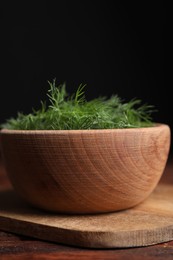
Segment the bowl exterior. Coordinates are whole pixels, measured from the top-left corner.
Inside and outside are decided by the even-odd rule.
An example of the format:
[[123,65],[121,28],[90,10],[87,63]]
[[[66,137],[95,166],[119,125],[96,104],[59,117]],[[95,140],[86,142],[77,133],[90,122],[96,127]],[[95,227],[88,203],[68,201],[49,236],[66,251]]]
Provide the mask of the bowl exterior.
[[13,186],[18,193],[27,201],[31,204],[42,209],[64,213],[95,213],[116,211],[132,207],[143,201],[154,189],[159,181],[165,167],[168,156],[170,143],[170,128],[166,125],[158,125],[154,127],[134,129],[89,130],[23,131],[1,130],[1,145],[6,169]]

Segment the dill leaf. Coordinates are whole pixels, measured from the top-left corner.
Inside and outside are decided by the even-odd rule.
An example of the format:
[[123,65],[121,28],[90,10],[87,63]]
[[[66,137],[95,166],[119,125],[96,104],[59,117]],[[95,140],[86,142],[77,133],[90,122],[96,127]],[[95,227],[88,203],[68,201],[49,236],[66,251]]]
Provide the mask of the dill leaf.
[[80,84],[76,92],[71,95],[68,95],[66,89],[66,84],[64,83],[57,86],[55,78],[52,83],[48,81],[49,89],[47,95],[49,99],[49,106],[45,102],[41,101],[41,106],[39,110],[34,110],[29,114],[18,113],[16,118],[7,119],[5,123],[1,125],[1,128],[20,130],[59,130],[82,129],[103,129],[126,128],[148,127],[153,125],[151,115],[154,111],[153,106],[145,104],[141,106],[141,100],[137,99],[133,99],[126,103],[123,103],[121,99],[117,95],[113,95],[109,99],[105,97],[99,97],[90,101],[86,101],[85,96],[85,90],[86,85]]

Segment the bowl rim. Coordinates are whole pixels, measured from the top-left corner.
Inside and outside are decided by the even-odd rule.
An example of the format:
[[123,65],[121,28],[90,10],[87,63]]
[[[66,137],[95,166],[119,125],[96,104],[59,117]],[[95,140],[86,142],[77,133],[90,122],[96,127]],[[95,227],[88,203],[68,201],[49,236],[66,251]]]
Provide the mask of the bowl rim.
[[126,128],[117,128],[109,129],[111,128],[105,129],[79,129],[61,130],[19,130],[5,129],[1,129],[0,132],[1,136],[3,134],[7,135],[18,134],[27,134],[31,135],[42,134],[79,134],[84,133],[82,134],[89,133],[105,133],[112,132],[110,133],[117,132],[130,132],[149,131],[153,131],[154,129],[157,130],[161,128],[165,128],[170,129],[169,125],[162,123],[154,123],[154,125],[152,126],[144,127]]

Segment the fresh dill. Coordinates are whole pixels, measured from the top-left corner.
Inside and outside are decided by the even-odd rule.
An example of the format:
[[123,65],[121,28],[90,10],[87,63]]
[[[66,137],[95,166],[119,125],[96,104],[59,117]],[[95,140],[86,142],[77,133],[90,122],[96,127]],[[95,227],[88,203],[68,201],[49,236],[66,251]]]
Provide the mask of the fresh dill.
[[137,99],[133,99],[127,103],[123,103],[121,99],[116,95],[114,95],[108,99],[104,97],[97,98],[90,101],[86,101],[85,96],[85,85],[81,84],[73,95],[68,95],[66,89],[66,85],[62,84],[56,87],[56,82],[54,79],[53,82],[49,82],[49,89],[47,95],[49,99],[49,106],[45,102],[41,102],[41,107],[39,110],[35,110],[31,113],[26,115],[22,113],[18,113],[17,118],[11,118],[1,125],[2,128],[17,130],[59,130],[82,129],[104,129],[149,127],[153,125],[151,115],[153,111],[153,106],[147,105],[141,105],[141,101]]

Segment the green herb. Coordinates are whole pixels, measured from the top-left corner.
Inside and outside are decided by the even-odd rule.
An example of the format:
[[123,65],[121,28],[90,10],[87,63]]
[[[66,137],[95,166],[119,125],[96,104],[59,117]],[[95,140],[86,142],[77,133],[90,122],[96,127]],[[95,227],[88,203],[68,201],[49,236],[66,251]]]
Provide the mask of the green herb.
[[85,85],[80,85],[75,93],[71,96],[67,94],[65,84],[61,84],[57,88],[55,80],[52,83],[48,82],[50,87],[47,94],[48,95],[50,104],[47,106],[45,102],[41,102],[41,107],[39,110],[35,110],[31,113],[26,115],[22,113],[18,113],[17,119],[12,118],[7,120],[5,124],[1,125],[2,128],[10,129],[29,130],[49,130],[53,129],[55,130],[66,129],[102,129],[125,128],[132,128],[152,126],[151,114],[153,111],[153,107],[148,105],[141,105],[141,100],[134,99],[125,104],[117,95],[114,95],[110,98],[100,97],[86,102],[85,95],[85,90],[84,92]]

